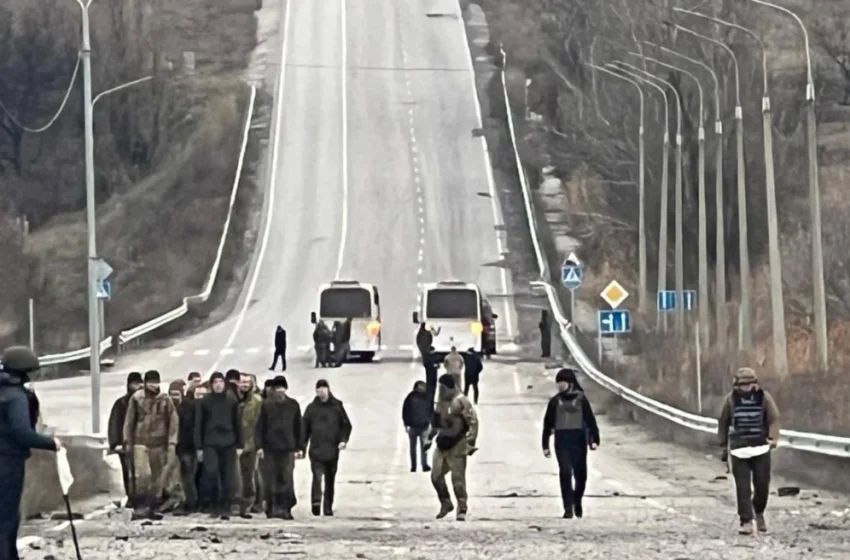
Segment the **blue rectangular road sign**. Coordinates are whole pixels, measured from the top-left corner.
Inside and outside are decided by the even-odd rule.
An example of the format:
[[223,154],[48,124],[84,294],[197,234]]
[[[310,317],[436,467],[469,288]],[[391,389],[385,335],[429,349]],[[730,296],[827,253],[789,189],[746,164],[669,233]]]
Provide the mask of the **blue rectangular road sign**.
[[569,265],[565,264],[562,268],[561,281],[563,286],[571,290],[576,290],[582,284],[583,278],[583,269],[577,265]]
[[99,283],[97,287],[97,297],[100,299],[111,300],[112,292],[112,284],[111,280],[106,279]]
[[694,290],[684,290],[682,300],[684,309],[689,311],[697,309],[697,292]]
[[615,309],[613,310],[600,310],[598,313],[598,326],[600,335],[617,334],[621,334],[631,332],[631,322],[629,310],[624,309]]
[[675,290],[661,290],[657,292],[657,307],[659,311],[667,311],[674,310],[676,307],[677,299]]

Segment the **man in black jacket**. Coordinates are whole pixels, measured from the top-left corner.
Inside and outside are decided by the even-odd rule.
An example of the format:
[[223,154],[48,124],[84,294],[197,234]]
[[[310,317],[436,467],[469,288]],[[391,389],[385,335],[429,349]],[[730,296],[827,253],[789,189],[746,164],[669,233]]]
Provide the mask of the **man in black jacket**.
[[25,464],[33,449],[56,451],[60,448],[60,442],[35,432],[38,410],[38,400],[34,393],[23,387],[29,380],[29,374],[38,370],[40,366],[38,358],[28,347],[15,346],[6,349],[2,356],[2,370],[0,374],[0,560],[18,560],[17,537],[20,524],[20,502],[24,487]]
[[[352,426],[342,402],[331,394],[328,382],[321,378],[316,384],[316,397],[305,409],[303,421],[304,436],[303,441],[305,447],[308,443],[312,475],[311,499],[312,513],[316,517],[323,511],[325,516],[332,516],[335,487],[335,478],[337,471],[340,451],[346,448],[352,430]],[[324,479],[324,500],[322,489],[322,479]]]
[[[549,445],[550,436],[554,433],[555,445],[555,452],[559,467],[560,484],[565,518],[583,517],[582,501],[587,481],[587,447],[594,451],[600,443],[599,429],[590,404],[577,380],[575,370],[563,368],[556,375],[558,393],[550,399],[544,416],[542,436],[543,453],[547,458],[551,456]],[[573,488],[573,477],[576,483]]]
[[123,485],[127,501],[126,507],[131,508],[135,507],[132,503],[133,492],[130,462],[132,458],[124,454],[123,428],[127,410],[129,398],[143,385],[141,372],[132,372],[127,375],[126,386],[126,393],[117,399],[114,403],[109,416],[107,433],[110,452],[118,454],[122,472]]
[[429,398],[426,383],[422,381],[416,381],[411,392],[404,400],[402,410],[402,418],[405,429],[409,437],[410,449],[411,472],[417,472],[417,453],[421,456],[422,471],[428,473],[431,469],[428,463],[428,455],[425,449],[426,440],[430,430],[430,423],[434,413],[433,399]]
[[287,347],[287,332],[279,325],[278,325],[275,332],[274,343],[275,350],[272,364],[269,369],[270,371],[274,371],[279,357],[281,361],[281,371],[286,371],[287,367],[286,355]]
[[187,514],[197,511],[199,491],[197,474],[199,469],[199,465],[194,438],[197,410],[207,391],[205,385],[197,384],[190,387],[187,393],[178,406],[178,442],[176,450],[180,463],[180,470],[185,500],[182,511]]
[[464,362],[464,379],[465,383],[464,390],[464,395],[468,396],[471,387],[473,389],[474,397],[473,401],[477,406],[479,398],[479,390],[478,386],[480,375],[483,370],[483,364],[480,358],[473,348],[469,348],[467,352],[463,354]]
[[291,511],[296,504],[293,474],[295,459],[303,458],[305,446],[302,439],[302,420],[300,404],[286,395],[288,384],[284,376],[276,376],[264,401],[257,424],[255,443],[259,459],[263,462],[265,470],[263,475],[266,513],[268,518],[293,519]]
[[227,390],[224,376],[219,372],[214,372],[210,378],[211,392],[199,402],[194,433],[194,441],[198,460],[203,462],[204,475],[202,486],[203,490],[201,498],[202,503],[210,508],[211,516],[227,519],[231,515],[233,479],[237,474],[234,470],[238,456],[242,450],[242,433],[237,399]]
[[436,354],[433,346],[431,346],[423,357],[423,362],[425,373],[426,392],[429,399],[433,404],[437,388],[438,382],[439,360]]

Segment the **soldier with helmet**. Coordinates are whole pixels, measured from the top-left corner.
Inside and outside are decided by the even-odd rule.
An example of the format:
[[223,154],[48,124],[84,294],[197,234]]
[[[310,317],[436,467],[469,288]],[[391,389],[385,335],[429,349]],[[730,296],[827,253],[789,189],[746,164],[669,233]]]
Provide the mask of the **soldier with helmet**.
[[24,487],[25,464],[33,449],[56,451],[61,447],[59,441],[40,434],[35,429],[39,411],[38,399],[34,393],[23,386],[30,380],[29,375],[40,368],[38,357],[26,346],[13,346],[3,351],[0,375],[0,558],[14,560],[19,558],[17,550],[17,536],[20,524],[20,503]]

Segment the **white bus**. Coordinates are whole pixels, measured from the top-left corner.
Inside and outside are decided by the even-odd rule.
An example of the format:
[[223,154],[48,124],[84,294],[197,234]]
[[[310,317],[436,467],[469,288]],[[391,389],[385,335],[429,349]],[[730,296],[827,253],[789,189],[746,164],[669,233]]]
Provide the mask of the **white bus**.
[[350,356],[356,356],[365,361],[372,361],[376,353],[381,349],[382,337],[380,299],[377,286],[352,280],[336,280],[318,287],[318,311],[311,312],[311,321],[314,325],[321,320],[331,329],[335,321],[343,322],[348,318],[352,319],[350,346]]
[[433,346],[440,359],[454,346],[461,353],[473,348],[478,354],[488,356],[496,353],[495,320],[498,318],[476,284],[455,280],[448,280],[440,282],[424,284],[420,299],[419,310],[413,313],[413,322],[418,325],[424,322],[433,334]]

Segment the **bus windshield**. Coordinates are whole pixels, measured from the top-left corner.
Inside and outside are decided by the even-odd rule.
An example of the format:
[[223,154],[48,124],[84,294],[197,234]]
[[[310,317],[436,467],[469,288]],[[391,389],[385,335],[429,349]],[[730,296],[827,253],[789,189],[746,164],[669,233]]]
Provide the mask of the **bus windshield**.
[[477,320],[479,316],[479,299],[476,290],[465,289],[446,289],[432,290],[428,292],[425,314],[427,319],[472,319]]
[[370,318],[372,313],[372,303],[370,290],[362,288],[328,288],[321,293],[319,314],[321,317],[340,318]]

